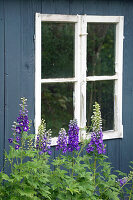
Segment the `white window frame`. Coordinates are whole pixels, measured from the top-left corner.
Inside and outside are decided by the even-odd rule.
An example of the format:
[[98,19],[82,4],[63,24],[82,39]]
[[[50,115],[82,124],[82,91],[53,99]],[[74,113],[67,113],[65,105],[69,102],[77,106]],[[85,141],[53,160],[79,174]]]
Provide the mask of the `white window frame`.
[[[88,81],[115,80],[114,97],[114,130],[103,131],[103,139],[107,139],[122,138],[123,136],[122,113],[122,79],[123,57],[123,40],[124,16],[99,16],[77,15],[68,15],[48,14],[44,14],[36,13],[35,24],[35,135],[38,131],[38,126],[40,125],[41,119],[41,84],[49,83],[66,82],[70,82],[74,83],[74,117],[77,119],[79,127],[81,128],[81,136],[86,139],[86,133],[84,129],[86,125],[86,84]],[[45,22],[43,21],[75,23],[75,77],[71,78],[55,78],[41,79],[41,22]],[[116,33],[115,56],[115,75],[111,76],[86,76],[87,62],[86,64],[87,41],[87,22],[98,23],[112,23],[116,24]],[[52,139],[52,145],[56,145],[57,137]]]

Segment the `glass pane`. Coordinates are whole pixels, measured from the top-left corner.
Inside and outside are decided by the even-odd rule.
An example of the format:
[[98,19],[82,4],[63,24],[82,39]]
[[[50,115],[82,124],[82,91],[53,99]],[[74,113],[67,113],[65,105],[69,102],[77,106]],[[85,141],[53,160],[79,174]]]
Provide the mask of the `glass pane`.
[[103,127],[103,131],[109,130],[113,130],[114,128],[114,82],[113,80],[109,81],[111,80],[107,81],[101,81],[91,82],[87,82],[87,124],[88,122],[87,126],[90,126],[91,124],[91,117],[93,112],[93,106],[95,102],[99,103],[100,107],[101,107],[101,111]]
[[57,136],[60,128],[65,128],[67,132],[68,128],[68,125],[70,120],[73,119],[73,84],[71,83],[58,83],[56,84],[42,84],[41,99],[41,108],[42,114],[41,112],[41,117],[46,120],[47,126],[48,129],[52,129],[52,135],[53,137]]
[[88,23],[87,26],[87,31],[88,35],[87,40],[87,76],[102,75],[114,75],[115,73],[115,31],[116,25],[114,24],[92,23]]
[[42,22],[42,78],[64,78],[73,77],[74,73],[74,46],[75,28],[75,24],[69,23],[55,23],[51,22],[51,23],[46,22]]

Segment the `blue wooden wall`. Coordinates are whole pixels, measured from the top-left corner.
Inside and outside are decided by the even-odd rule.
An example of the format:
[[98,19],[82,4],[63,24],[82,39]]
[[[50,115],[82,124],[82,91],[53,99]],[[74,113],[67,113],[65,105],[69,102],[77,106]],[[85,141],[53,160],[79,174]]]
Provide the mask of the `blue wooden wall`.
[[[3,166],[4,159],[3,155],[4,149],[8,150],[8,139],[11,135],[11,126],[17,115],[19,110],[20,97],[25,96],[28,100],[29,110],[29,114],[32,120],[34,120],[34,89],[35,79],[34,75],[35,71],[34,40],[33,38],[35,29],[35,13],[38,12],[48,14],[48,13],[61,14],[70,14],[107,15],[121,15],[125,17],[124,30],[124,54],[123,77],[123,115],[124,137],[123,139],[118,139],[105,141],[107,145],[107,154],[115,169],[120,169],[124,171],[129,171],[128,167],[129,161],[133,160],[133,58],[133,1],[125,0],[25,0],[0,0],[0,168],[4,167]],[[53,157],[56,153],[53,148]],[[32,129],[34,132],[34,128],[32,124]]]

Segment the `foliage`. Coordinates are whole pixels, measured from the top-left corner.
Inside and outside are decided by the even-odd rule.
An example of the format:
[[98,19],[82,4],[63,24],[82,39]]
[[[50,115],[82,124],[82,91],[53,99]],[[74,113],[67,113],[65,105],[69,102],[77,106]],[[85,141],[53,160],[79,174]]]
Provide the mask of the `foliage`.
[[[30,126],[30,121],[28,118],[28,112],[26,106],[26,99],[22,97],[21,109],[17,118],[17,122],[14,123],[13,128],[13,137],[8,140],[11,143],[9,153],[5,152],[6,163],[3,170],[0,173],[0,200],[6,200],[4,199],[15,200],[46,199],[53,200],[79,200],[83,199],[88,200],[116,200],[122,199],[126,196],[129,200],[133,199],[133,168],[131,164],[131,172],[127,175],[119,171],[117,171],[118,176],[112,173],[112,169],[111,165],[107,160],[109,159],[105,154],[105,146],[103,143],[102,134],[102,125],[100,107],[96,102],[94,106],[92,120],[92,126],[91,139],[82,141],[79,144],[79,128],[76,120],[71,120],[69,125],[68,136],[67,138],[65,129],[60,129],[56,150],[59,151],[58,157],[51,161],[51,165],[54,170],[51,170],[49,165],[51,150],[50,152],[51,130],[46,131],[46,124],[43,119],[39,127],[36,139],[34,139],[34,134],[29,134]],[[93,147],[91,151],[88,151],[89,144]],[[10,169],[10,173],[6,173],[7,166]],[[98,149],[101,147],[102,151]]]
[[[3,170],[0,174],[0,180],[1,184],[0,191],[0,199],[9,199],[7,200],[14,199],[28,199],[26,200],[33,199],[50,199],[49,184],[49,179],[50,169],[48,163],[48,156],[46,153],[42,154],[40,154],[40,149],[35,147],[34,143],[34,139],[35,135],[33,134],[27,134],[30,129],[30,122],[28,119],[28,112],[26,108],[26,99],[22,97],[22,104],[20,104],[21,108],[17,122],[14,123],[13,128],[13,138],[8,141],[14,145],[10,147],[9,153],[5,152],[5,159],[6,163],[5,168],[10,167],[11,171],[10,175],[6,174]],[[39,131],[42,126],[42,124],[39,129]],[[19,141],[18,139],[19,136]]]

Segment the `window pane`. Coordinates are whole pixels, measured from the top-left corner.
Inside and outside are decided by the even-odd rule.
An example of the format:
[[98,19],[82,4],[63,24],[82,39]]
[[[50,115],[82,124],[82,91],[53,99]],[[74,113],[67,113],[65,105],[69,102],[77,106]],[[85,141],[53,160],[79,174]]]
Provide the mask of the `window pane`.
[[75,28],[75,24],[71,23],[54,23],[42,22],[42,78],[63,78],[73,77],[74,73],[74,46]]
[[102,75],[114,75],[115,73],[115,24],[92,23],[88,23],[87,26],[87,31],[88,35],[87,40],[87,76]]
[[111,80],[107,81],[101,81],[91,82],[87,82],[87,122],[90,127],[91,123],[91,119],[93,108],[94,103],[97,102],[100,104],[101,108],[102,119],[103,125],[103,131],[109,130],[113,130],[114,128],[114,82],[113,80],[109,81]]
[[64,129],[68,130],[68,125],[70,120],[73,119],[73,84],[71,83],[59,83],[55,84],[42,84],[41,99],[41,108],[42,114],[41,112],[41,117],[46,120],[47,126],[48,129],[52,129],[52,137],[57,136],[60,128],[66,128]]

